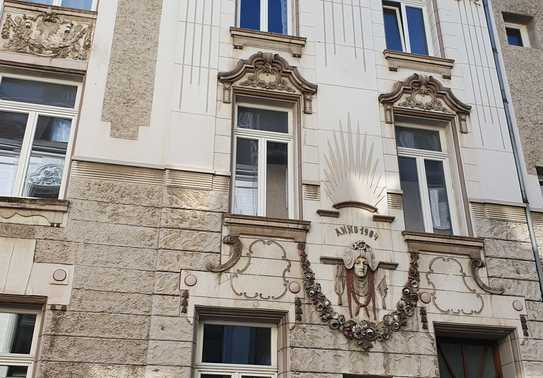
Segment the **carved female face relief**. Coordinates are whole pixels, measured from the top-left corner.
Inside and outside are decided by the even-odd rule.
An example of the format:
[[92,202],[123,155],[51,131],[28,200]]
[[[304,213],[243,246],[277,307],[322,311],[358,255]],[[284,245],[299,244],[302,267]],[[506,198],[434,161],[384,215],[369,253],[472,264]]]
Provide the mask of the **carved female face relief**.
[[357,277],[362,278],[366,277],[368,273],[368,269],[367,260],[366,258],[362,256],[358,256],[353,267],[353,269],[354,273]]

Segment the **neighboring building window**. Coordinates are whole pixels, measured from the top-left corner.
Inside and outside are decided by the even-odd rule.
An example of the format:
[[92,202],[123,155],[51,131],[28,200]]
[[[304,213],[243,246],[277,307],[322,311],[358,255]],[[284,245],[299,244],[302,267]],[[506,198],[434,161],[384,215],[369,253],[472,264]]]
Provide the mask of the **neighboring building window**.
[[408,231],[424,232],[444,234],[454,234],[456,221],[455,215],[452,189],[448,155],[443,131],[436,129],[397,126],[396,131],[396,136],[401,186],[403,194],[403,208],[405,220],[405,226]]
[[252,104],[238,104],[236,114],[236,126],[234,132],[234,178],[232,211],[237,214],[272,217],[277,218],[294,218],[294,204],[293,143],[292,111],[282,108],[256,106]]
[[0,306],[0,377],[32,377],[32,368],[36,353],[39,328],[39,322],[40,316],[38,311],[4,308]]
[[505,25],[508,44],[513,46],[526,47],[530,47],[530,42],[528,30],[527,26],[522,24],[506,22]]
[[536,167],[537,172],[538,180],[542,193],[543,193],[543,167]]
[[243,28],[276,33],[285,34],[289,34],[289,6],[290,0],[239,0],[238,5],[238,14],[239,26]]
[[199,324],[196,369],[196,378],[251,378],[255,377],[270,378],[277,378],[277,325],[251,324],[209,321],[204,321]]
[[486,377],[503,377],[501,369],[501,362],[498,345],[496,341],[491,341],[467,339],[445,338],[437,337],[437,344],[440,378]]
[[59,198],[66,175],[66,157],[71,146],[78,91],[78,86],[55,82],[35,81],[24,78],[3,76],[0,79],[0,196],[14,196],[48,198]]
[[383,10],[385,31],[386,45],[388,50],[400,51],[423,55],[429,55],[429,51],[427,33],[426,17],[424,8],[420,6],[407,5],[403,2],[383,1]]
[[91,10],[96,9],[97,0],[27,0],[27,1],[40,4],[59,6],[87,10]]

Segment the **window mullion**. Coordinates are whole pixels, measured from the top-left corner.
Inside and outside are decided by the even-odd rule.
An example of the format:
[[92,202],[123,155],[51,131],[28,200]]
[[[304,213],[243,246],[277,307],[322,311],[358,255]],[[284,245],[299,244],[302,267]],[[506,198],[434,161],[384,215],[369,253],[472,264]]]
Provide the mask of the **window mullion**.
[[28,170],[28,166],[32,149],[32,143],[34,138],[36,126],[38,118],[38,114],[35,112],[28,113],[28,118],[24,137],[19,158],[15,183],[14,191],[16,196],[21,196],[23,191],[24,185],[24,181],[26,174]]
[[261,31],[268,31],[268,0],[260,0],[260,16],[261,28],[260,26]]
[[458,214],[456,210],[456,204],[452,199],[456,198],[454,192],[454,188],[452,184],[452,178],[448,158],[442,161],[443,165],[445,184],[446,189],[447,193],[447,197],[452,226],[452,230],[453,234],[457,233],[460,227],[459,223]]
[[421,157],[417,157],[417,170],[419,178],[419,188],[421,197],[422,209],[424,220],[426,232],[433,233],[433,225],[428,188],[425,165],[424,163],[425,159]]
[[258,204],[259,202],[258,211],[258,215],[262,216],[266,216],[266,187],[267,167],[266,163],[267,151],[267,144],[265,139],[257,139],[259,140],[258,177]]
[[402,3],[401,6],[401,24],[403,33],[404,49],[407,52],[411,52],[410,39],[408,27],[407,13],[405,4]]

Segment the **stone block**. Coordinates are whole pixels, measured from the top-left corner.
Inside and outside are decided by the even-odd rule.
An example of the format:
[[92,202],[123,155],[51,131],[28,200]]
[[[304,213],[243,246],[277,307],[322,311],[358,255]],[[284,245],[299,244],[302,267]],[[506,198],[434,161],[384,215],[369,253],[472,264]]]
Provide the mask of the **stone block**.
[[194,337],[194,325],[189,322],[188,318],[183,316],[179,317],[151,316],[150,339],[161,340],[184,341],[192,342]]
[[524,360],[539,361],[543,361],[543,340],[538,340],[526,339],[521,342],[520,346],[521,358]]
[[145,378],[173,378],[186,377],[190,377],[192,369],[189,367],[160,366],[155,366],[147,365],[145,371]]
[[180,295],[180,273],[156,272],[155,276],[154,294],[171,295]]
[[105,245],[85,243],[81,247],[77,252],[76,260],[77,264],[98,267],[121,268],[127,269],[148,270],[150,271],[155,269],[156,250],[151,249]]
[[161,229],[159,239],[159,248],[164,249],[173,249],[189,251],[208,252],[220,252],[221,237],[220,233],[216,233],[197,231],[181,230],[171,229]]
[[192,270],[207,271],[207,264],[210,262],[216,265],[219,261],[220,257],[219,253],[205,253],[186,251],[164,250],[159,250],[156,269],[160,271],[165,271],[178,272],[181,270]]
[[121,293],[102,291],[78,289],[73,289],[71,301],[69,308],[71,310],[78,311],[101,312],[121,314],[150,314],[152,308],[153,296],[139,293]]
[[192,342],[164,341],[154,341],[149,341],[149,346],[147,358],[147,363],[153,365],[182,366],[191,366],[192,354]]
[[158,316],[180,316],[180,311],[181,299],[179,296],[153,295],[152,314]]
[[194,230],[211,231],[220,232],[222,224],[222,214],[213,212],[181,209],[169,208],[162,208],[161,227],[170,228],[192,229]]
[[524,373],[526,378],[540,378],[542,377],[543,367],[543,362],[531,361],[525,361],[524,364]]
[[139,293],[152,294],[154,285],[154,273],[129,269],[108,268],[84,266],[79,265],[76,269],[73,286],[77,288],[105,291],[132,293]]
[[477,219],[474,223],[474,229],[476,236],[484,238],[529,242],[530,242],[527,224],[523,223],[511,222],[487,219]]
[[150,227],[158,227],[160,219],[160,209],[155,207],[109,203],[85,200],[72,200],[70,203],[70,219],[85,221],[131,225],[145,226]]
[[176,187],[167,187],[165,191],[164,205],[167,207],[189,209],[214,211],[217,212],[227,212],[229,208],[229,193],[226,192],[198,190]]
[[150,320],[149,316],[141,315],[134,315],[82,312],[62,311],[48,311],[46,314],[43,331],[43,335],[54,335],[61,334],[67,336],[74,336],[131,339],[146,339],[148,334],[150,324]]
[[48,377],[62,378],[128,378],[143,377],[144,373],[144,368],[140,366],[95,364],[87,363],[53,362],[49,361],[41,361],[37,366],[37,372],[36,377],[50,378]]
[[529,321],[530,320],[542,320],[543,318],[543,302],[530,301],[526,301],[526,308]]
[[508,259],[487,258],[486,261],[488,276],[490,277],[515,279],[532,280],[537,281],[538,277],[535,262],[531,261],[524,261]]
[[51,336],[45,336],[42,338],[41,353],[41,359],[50,361],[67,362],[81,362],[111,364],[132,365],[144,365],[147,346],[145,340],[106,339],[83,337]]
[[493,239],[485,239],[484,243],[485,247],[485,254],[487,257],[508,258],[516,259],[521,260],[534,260],[534,256],[532,248],[531,243],[527,242],[509,241],[505,240]]
[[490,278],[489,282],[492,287],[505,287],[505,295],[520,296],[524,297],[528,300],[540,300],[541,296],[539,285],[538,281],[529,281],[508,279],[496,278]]
[[146,248],[156,248],[157,233],[157,229],[144,227],[111,224],[71,220],[67,227],[67,240],[80,242],[124,246]]
[[154,185],[137,184],[119,181],[95,180],[75,176],[71,178],[68,188],[68,193],[67,198],[70,200],[76,199],[87,200],[91,200],[108,203],[132,204],[144,206],[152,206],[157,207],[161,205],[163,194],[162,186]]
[[541,321],[528,321],[528,323],[529,337],[532,339],[536,339],[543,340],[543,322]]
[[37,263],[69,264],[74,264],[78,252],[81,247],[80,243],[62,241],[48,240],[37,240],[36,244],[34,261]]

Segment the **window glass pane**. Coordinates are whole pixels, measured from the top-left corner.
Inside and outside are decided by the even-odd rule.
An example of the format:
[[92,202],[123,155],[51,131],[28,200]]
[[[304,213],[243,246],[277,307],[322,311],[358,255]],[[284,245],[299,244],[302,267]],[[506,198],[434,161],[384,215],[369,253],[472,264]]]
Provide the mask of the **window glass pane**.
[[92,9],[92,0],[62,0],[62,6],[67,7],[75,8],[79,9],[90,10]]
[[0,354],[12,353],[19,354],[30,354],[32,340],[36,318],[36,314],[28,314],[6,313],[0,313]]
[[242,138],[237,138],[236,153],[236,167],[235,178],[234,197],[233,212],[237,214],[252,215],[258,215],[258,141]]
[[0,378],[9,378],[22,377],[26,377],[27,373],[28,367],[22,366],[12,366],[0,365]]
[[204,339],[202,355],[202,362],[213,363],[243,364],[254,365],[271,365],[271,329],[269,328],[226,325],[204,324]]
[[467,367],[469,377],[484,378],[494,378],[499,376],[497,373],[493,354],[494,352],[492,345],[486,344],[464,344],[463,348],[465,363]]
[[268,0],[268,31],[271,32],[286,34],[288,33],[288,19],[287,4],[287,0]]
[[461,344],[457,343],[453,343],[441,342],[438,339],[439,363],[440,377],[463,378],[468,378],[464,376],[462,352],[462,348]]
[[429,160],[425,160],[425,166],[431,212],[434,232],[444,234],[452,234],[452,226],[446,185],[442,161]]
[[386,44],[387,49],[397,51],[403,51],[402,42],[401,31],[401,27],[399,17],[399,8],[391,8],[385,7],[384,9],[383,7]]
[[506,32],[509,45],[520,46],[520,47],[524,46],[522,38],[521,30],[516,28],[514,28],[506,27]]
[[240,128],[265,131],[288,133],[288,112],[251,108],[243,107],[239,106],[238,109],[238,127]]
[[437,131],[415,128],[396,127],[396,141],[398,146],[401,147],[419,149],[434,151],[442,151],[439,132]]
[[18,165],[28,117],[29,114],[8,112],[0,111],[0,195],[7,196],[13,195],[14,188]]
[[288,144],[275,142],[267,142],[267,166],[266,189],[267,194],[266,201],[266,212],[268,217],[281,218],[289,218],[288,203]]
[[52,5],[53,4],[53,0],[26,0],[29,2],[40,4]]
[[400,172],[401,188],[403,192],[403,206],[406,230],[424,232],[425,230],[422,210],[422,206],[419,188],[419,182],[417,172],[416,158],[399,157],[399,168]]
[[77,87],[52,83],[34,81],[3,77],[0,86],[0,99],[13,101],[33,103],[37,104],[71,108],[75,106]]
[[64,169],[66,153],[70,135],[71,125],[71,119],[60,118],[45,116],[39,116],[35,133],[23,195],[29,197],[52,198],[58,198],[60,188]]
[[261,0],[240,0],[240,27],[249,29],[260,30],[260,14]]
[[407,20],[411,50],[412,53],[424,55],[428,55],[428,48],[424,20],[423,12],[421,8],[407,6],[406,9]]

